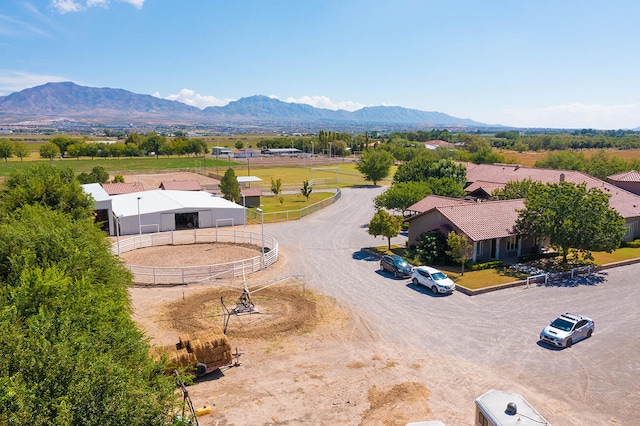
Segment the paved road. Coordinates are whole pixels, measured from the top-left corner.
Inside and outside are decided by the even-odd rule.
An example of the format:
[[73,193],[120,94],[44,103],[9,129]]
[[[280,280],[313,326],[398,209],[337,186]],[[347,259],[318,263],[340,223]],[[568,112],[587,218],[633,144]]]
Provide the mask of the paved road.
[[[421,351],[437,362],[438,358],[458,360],[461,374],[466,363],[505,378],[517,389],[527,389],[527,399],[557,401],[562,423],[585,424],[580,418],[601,419],[601,424],[611,423],[612,418],[623,424],[640,417],[640,287],[636,284],[640,273],[640,265],[621,267],[571,283],[567,282],[557,286],[508,289],[471,297],[457,292],[449,296],[434,296],[427,290],[415,287],[407,280],[398,280],[379,272],[379,262],[359,252],[362,247],[386,244],[386,239],[369,237],[365,226],[373,215],[372,198],[381,192],[381,188],[343,189],[343,196],[337,203],[300,221],[265,225],[265,233],[276,237],[293,273],[303,274],[310,286],[354,308],[367,318],[376,332],[385,339],[408,349]],[[537,344],[538,334],[544,325],[564,311],[579,313],[595,318],[596,326],[593,338],[580,342],[566,350],[556,350]],[[451,384],[465,386],[465,377],[451,377]],[[391,243],[403,243],[399,237]],[[472,409],[472,400],[464,410]]]

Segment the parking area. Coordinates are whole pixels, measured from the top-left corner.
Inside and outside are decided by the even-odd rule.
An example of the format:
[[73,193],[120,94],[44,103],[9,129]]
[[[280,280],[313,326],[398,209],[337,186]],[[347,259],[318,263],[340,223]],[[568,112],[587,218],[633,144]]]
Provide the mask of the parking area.
[[[451,387],[470,407],[474,398],[493,388],[520,393],[554,424],[631,424],[640,412],[640,340],[639,287],[640,265],[632,265],[608,270],[572,281],[562,281],[549,286],[517,287],[470,297],[458,292],[448,295],[435,295],[425,288],[413,285],[409,279],[396,279],[391,274],[379,272],[379,260],[362,253],[359,248],[385,244],[386,240],[375,239],[367,234],[366,225],[373,214],[371,199],[382,190],[378,188],[344,189],[341,201],[303,221],[269,226],[268,232],[278,239],[296,273],[302,273],[310,285],[363,315],[382,338],[448,371],[448,380],[439,379],[426,385],[432,392],[432,404],[460,404],[460,401],[437,401],[451,394]],[[582,314],[595,319],[595,332],[592,338],[580,342],[568,349],[555,349],[537,342],[541,329],[560,314],[567,312]]]

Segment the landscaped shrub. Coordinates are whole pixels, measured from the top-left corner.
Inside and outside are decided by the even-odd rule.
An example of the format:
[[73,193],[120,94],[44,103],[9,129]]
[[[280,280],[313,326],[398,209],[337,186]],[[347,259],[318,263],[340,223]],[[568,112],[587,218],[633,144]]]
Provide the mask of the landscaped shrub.
[[621,245],[621,247],[638,248],[640,248],[640,239],[636,239],[636,240],[629,242],[623,242]]
[[503,266],[503,262],[500,260],[491,261],[479,263],[465,262],[465,269],[469,271],[476,271],[490,269],[498,268]]
[[435,231],[429,231],[421,234],[418,242],[411,251],[411,257],[416,257],[422,264],[432,264],[441,265],[450,262],[449,258],[445,253],[447,246],[446,238],[442,233]]

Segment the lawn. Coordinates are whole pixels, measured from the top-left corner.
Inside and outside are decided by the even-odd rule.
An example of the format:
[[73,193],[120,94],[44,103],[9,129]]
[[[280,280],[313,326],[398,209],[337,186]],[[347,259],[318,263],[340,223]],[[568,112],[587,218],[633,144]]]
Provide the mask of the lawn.
[[[68,166],[76,172],[89,172],[94,166],[103,166],[111,175],[115,174],[136,171],[173,170],[205,169],[209,171],[215,170],[216,166],[216,159],[209,157],[205,158],[183,157],[136,157],[132,158],[96,158],[92,160],[87,158],[75,159],[57,159],[52,162],[59,166]],[[8,161],[0,161],[0,176],[7,176],[15,170],[23,169],[30,166],[36,162],[49,162],[49,160],[43,159],[26,159],[23,161],[14,158]],[[219,160],[217,165],[223,172],[227,168],[229,164],[227,160]],[[232,165],[236,165],[240,163],[232,163]]]
[[[301,193],[297,194],[286,194],[279,196],[265,196],[261,197],[261,207],[264,212],[275,212],[293,210],[298,210],[311,205],[315,203],[331,197],[336,194],[332,192],[312,192],[309,197],[308,202],[306,199]],[[278,200],[282,197],[283,203]]]
[[[446,265],[434,265],[432,266],[443,271],[458,285],[473,290],[489,287],[496,285],[509,283],[526,279],[528,275],[514,271],[507,268],[488,269],[477,271],[465,271],[462,276],[460,266]],[[612,253],[600,252],[592,252],[596,265],[601,265],[618,262],[631,259],[640,258],[640,248],[632,248],[626,247],[616,250]],[[372,251],[381,254],[397,254],[404,257],[408,256],[404,246],[396,245],[392,245],[390,251],[385,244],[384,246],[368,248]]]

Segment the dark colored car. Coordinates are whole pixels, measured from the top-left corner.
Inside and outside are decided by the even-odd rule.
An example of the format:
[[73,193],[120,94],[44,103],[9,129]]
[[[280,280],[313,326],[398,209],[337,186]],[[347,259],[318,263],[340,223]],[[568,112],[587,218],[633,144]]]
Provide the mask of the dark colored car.
[[380,261],[380,269],[384,271],[386,270],[394,275],[394,277],[409,277],[412,272],[412,267],[405,259],[400,256],[396,255],[384,255]]

